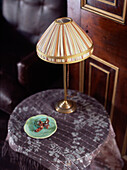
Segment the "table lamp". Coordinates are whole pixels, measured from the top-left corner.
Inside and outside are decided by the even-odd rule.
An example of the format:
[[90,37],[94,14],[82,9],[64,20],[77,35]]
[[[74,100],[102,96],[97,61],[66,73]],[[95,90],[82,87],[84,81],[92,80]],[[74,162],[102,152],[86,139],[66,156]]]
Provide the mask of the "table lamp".
[[80,62],[84,60],[90,56],[92,54],[93,50],[93,43],[92,41],[82,28],[74,22],[71,18],[67,17],[62,17],[64,18],[59,18],[54,21],[47,29],[41,37],[37,44],[36,49],[38,57],[47,62],[58,64],[63,64],[64,82],[64,100],[60,101],[57,102],[55,106],[56,111],[63,113],[71,113],[75,111],[76,109],[76,104],[75,102],[71,100],[67,100],[66,73],[66,64],[68,64]]

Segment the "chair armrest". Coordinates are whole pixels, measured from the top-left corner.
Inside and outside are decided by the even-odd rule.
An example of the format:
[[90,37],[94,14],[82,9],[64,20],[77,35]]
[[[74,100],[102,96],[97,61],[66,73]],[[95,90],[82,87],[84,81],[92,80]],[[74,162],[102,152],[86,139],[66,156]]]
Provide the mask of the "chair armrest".
[[19,102],[20,102],[29,95],[26,90],[22,87],[14,77],[12,77],[12,75],[7,74],[1,71],[0,72],[0,82],[1,80],[0,87],[0,109],[5,111],[7,113],[11,114],[13,110]]
[[27,89],[33,86],[32,84],[35,84],[35,80],[36,82],[38,78],[38,73],[39,69],[43,69],[40,67],[43,67],[43,64],[42,64],[40,59],[37,56],[35,52],[30,53],[28,56],[25,57],[17,63],[18,79],[18,80],[22,86],[26,87]]
[[18,63],[17,62],[18,76],[18,80],[22,86],[23,85],[28,90],[32,92],[36,92],[42,90],[44,90],[50,88],[53,83],[57,80],[59,76],[62,76],[62,65],[59,65],[48,63],[44,61],[37,57],[36,52],[34,52],[25,57]]

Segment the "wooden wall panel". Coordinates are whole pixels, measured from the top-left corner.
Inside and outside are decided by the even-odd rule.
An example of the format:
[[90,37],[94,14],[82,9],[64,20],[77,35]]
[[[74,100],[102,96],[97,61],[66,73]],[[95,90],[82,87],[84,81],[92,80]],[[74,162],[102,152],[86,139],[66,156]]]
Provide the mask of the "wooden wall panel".
[[106,107],[107,103],[108,90],[109,84],[109,74],[110,72],[97,65],[92,62],[89,62],[89,64],[88,69],[89,67],[88,73],[89,77],[88,75],[88,95],[89,95],[95,98]]
[[[80,14],[79,16],[80,12],[80,0],[70,0],[72,1],[67,1],[68,10],[67,12],[69,17],[74,18],[75,22],[79,25],[80,25],[80,20],[81,22],[80,18]],[[77,63],[75,64],[70,64],[69,68],[70,74],[70,81],[69,79],[70,88],[75,89],[75,90],[79,89],[79,64]],[[76,79],[75,84],[73,80]],[[75,18],[74,16],[75,14]]]
[[106,17],[123,24],[124,22],[125,24],[125,20],[126,6],[126,0],[82,0],[82,4],[81,5],[83,9],[84,7],[84,9],[89,11],[100,15]]
[[115,101],[116,91],[118,79],[118,76],[119,68],[97,57],[93,55],[85,61],[85,66],[84,73],[81,78],[81,80],[84,75],[84,81],[85,79],[83,90],[85,93],[95,98],[105,107],[109,114],[112,121],[113,115],[114,105]]
[[[108,86],[107,101],[106,108],[110,115],[113,113],[112,121],[114,130],[115,130],[117,143],[122,153],[123,149],[127,122],[127,14],[125,18],[126,10],[126,0],[116,0],[115,8],[112,4],[106,4],[109,2],[114,4],[115,0],[90,0],[86,1],[74,0],[68,0],[68,16],[73,18],[86,32],[90,36],[93,41],[94,45],[94,50],[93,54],[99,59],[105,61],[104,64],[94,58],[90,58],[85,61],[85,65],[84,63],[73,65],[71,65],[70,74],[73,78],[70,83],[70,88],[82,91],[84,88],[85,93],[88,93],[89,81],[89,70],[91,66],[91,90],[90,94],[99,100],[103,105],[105,102],[105,90],[107,78],[106,79],[107,73],[103,71],[105,70],[110,73],[109,74]],[[94,11],[93,8],[90,10],[88,10],[88,6],[96,7],[98,11]],[[106,65],[105,62],[111,64],[113,66],[118,69],[118,70]],[[103,86],[100,91],[95,89],[100,89],[100,85],[103,81]],[[95,65],[90,66],[90,63],[92,63]],[[106,15],[110,13],[112,15]],[[114,88],[114,84],[117,86]],[[95,75],[96,77],[96,82],[95,79]],[[94,86],[96,87],[94,90]]]
[[127,37],[127,25],[122,25],[111,20],[92,13],[84,10],[80,10],[81,21],[81,25],[83,29],[87,32],[92,39],[94,43],[94,55],[114,65],[119,68],[119,74],[116,92],[116,94],[114,106],[114,110],[113,125],[116,135],[116,139],[119,147],[122,152],[124,135],[126,127],[127,121],[127,92],[126,94],[127,88]]

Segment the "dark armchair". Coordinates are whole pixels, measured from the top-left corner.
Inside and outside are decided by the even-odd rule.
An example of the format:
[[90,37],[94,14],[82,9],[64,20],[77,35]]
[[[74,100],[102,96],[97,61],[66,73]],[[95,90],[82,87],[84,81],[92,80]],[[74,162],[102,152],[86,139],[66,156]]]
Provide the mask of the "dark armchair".
[[62,72],[62,66],[53,64],[47,63],[39,59],[36,55],[36,49],[35,51],[36,44],[42,34],[46,29],[56,18],[66,16],[67,4],[66,0],[6,0],[2,0],[2,10],[0,16],[1,25],[0,26],[0,56],[1,60],[0,75],[0,109],[10,114],[16,105],[22,100],[26,97],[36,92],[50,88],[54,88],[62,86],[61,80]]

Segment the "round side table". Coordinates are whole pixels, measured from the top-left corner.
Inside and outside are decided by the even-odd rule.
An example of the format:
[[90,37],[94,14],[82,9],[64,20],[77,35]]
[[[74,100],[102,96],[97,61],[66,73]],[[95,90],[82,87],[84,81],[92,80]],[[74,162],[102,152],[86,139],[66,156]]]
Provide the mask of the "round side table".
[[[56,102],[64,98],[64,91],[60,89],[55,89],[53,90],[49,90],[37,93],[27,98],[18,105],[14,110],[10,117],[8,128],[8,138],[9,144],[13,150],[24,154],[30,157],[46,167],[51,170],[62,169],[62,170],[67,169],[82,169],[87,168],[99,152],[101,148],[107,141],[109,135],[110,129],[110,124],[108,115],[103,106],[98,102],[94,99],[84,94],[77,92],[74,97],[73,94],[76,92],[72,90],[68,90],[69,96],[73,96],[71,99],[77,103],[77,109],[74,113],[66,114],[60,113],[55,111],[54,107]],[[25,133],[23,128],[25,123],[27,119],[31,117],[40,114],[44,114],[52,117],[56,120],[58,128],[55,134],[48,138],[44,139],[35,139],[30,137]]]

